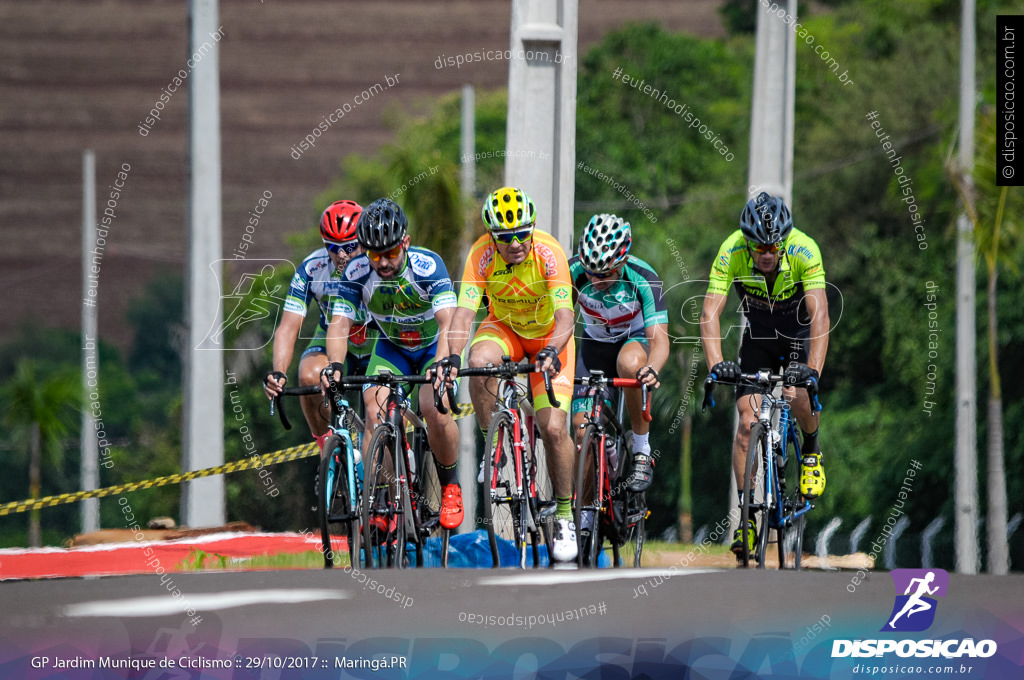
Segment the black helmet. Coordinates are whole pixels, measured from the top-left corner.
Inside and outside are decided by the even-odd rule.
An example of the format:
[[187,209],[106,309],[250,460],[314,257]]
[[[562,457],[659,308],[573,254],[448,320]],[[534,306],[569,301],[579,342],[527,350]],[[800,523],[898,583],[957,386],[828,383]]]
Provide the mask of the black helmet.
[[373,251],[386,251],[399,244],[406,236],[408,224],[407,218],[401,207],[393,201],[387,198],[381,198],[374,201],[364,208],[356,227],[358,241],[365,249]]
[[744,208],[740,220],[740,228],[747,239],[758,244],[775,244],[784,241],[794,226],[790,211],[781,198],[762,192],[755,198],[750,200]]

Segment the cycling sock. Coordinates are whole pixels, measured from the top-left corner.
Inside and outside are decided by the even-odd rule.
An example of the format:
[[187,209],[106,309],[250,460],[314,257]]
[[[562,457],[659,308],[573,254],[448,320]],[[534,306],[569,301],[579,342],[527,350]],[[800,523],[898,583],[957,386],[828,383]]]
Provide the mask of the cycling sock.
[[816,430],[812,433],[803,432],[803,441],[801,453],[803,454],[814,453],[820,453],[820,448],[818,442],[818,430]]
[[649,448],[649,433],[640,435],[633,431],[633,452],[646,452]]
[[437,473],[439,482],[442,488],[450,484],[457,484],[457,477],[456,473],[457,463],[453,463],[452,465],[446,466],[438,462],[437,465]]
[[572,496],[567,497],[556,497],[556,511],[555,515],[556,519],[573,519],[572,504]]

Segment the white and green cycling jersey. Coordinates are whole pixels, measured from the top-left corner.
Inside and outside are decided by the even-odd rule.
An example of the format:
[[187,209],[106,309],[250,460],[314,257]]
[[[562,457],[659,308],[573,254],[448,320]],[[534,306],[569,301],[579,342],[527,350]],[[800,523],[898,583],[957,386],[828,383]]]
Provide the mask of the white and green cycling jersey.
[[648,263],[634,256],[630,256],[620,270],[619,278],[606,290],[599,290],[592,285],[577,255],[569,260],[571,278],[575,295],[584,321],[584,329],[586,336],[600,342],[618,342],[630,337],[644,337],[646,328],[659,324],[666,324],[668,319],[663,293],[663,284],[656,272]]
[[333,312],[355,320],[360,305],[364,306],[370,319],[381,335],[396,345],[410,351],[424,348],[437,341],[438,326],[434,316],[436,310],[456,306],[456,297],[451,279],[443,262],[437,254],[424,248],[410,247],[402,270],[392,279],[384,280],[371,268],[367,255],[352,259],[346,268],[344,280],[335,302]]

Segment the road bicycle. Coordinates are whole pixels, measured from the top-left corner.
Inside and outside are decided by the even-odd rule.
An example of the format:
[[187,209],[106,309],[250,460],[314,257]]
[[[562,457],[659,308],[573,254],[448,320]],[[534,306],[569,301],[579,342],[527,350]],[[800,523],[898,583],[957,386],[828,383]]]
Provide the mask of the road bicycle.
[[[815,506],[800,494],[799,486],[801,441],[798,427],[782,392],[783,376],[765,369],[741,375],[735,383],[718,380],[714,373],[704,381],[705,394],[702,409],[715,406],[712,394],[715,383],[751,386],[760,397],[757,420],[751,424],[750,438],[745,466],[740,525],[743,549],[738,561],[747,568],[752,558],[760,569],[765,568],[770,533],[774,531],[780,570],[792,565],[794,569],[801,569],[802,550],[805,515]],[[822,408],[816,397],[816,382],[812,379],[796,387],[807,389],[815,413]],[[749,553],[749,519],[755,519],[754,554]]]
[[[411,405],[405,386],[430,383],[431,379],[422,375],[396,375],[386,371],[376,376],[360,376],[347,379],[354,383],[378,385],[387,388],[388,394],[381,406],[381,422],[377,424],[370,439],[364,464],[364,484],[361,513],[366,566],[404,568],[408,563],[408,543],[412,542],[416,567],[424,566],[424,548],[427,540],[439,535],[442,541],[442,565],[446,566],[450,531],[440,526],[441,493],[432,452],[428,448],[426,426]],[[435,391],[435,406],[440,405],[440,394]],[[406,420],[412,425],[410,430],[405,427]]]
[[[329,397],[325,395],[325,404],[330,410],[328,430],[323,441],[316,485],[316,508],[321,534],[324,569],[334,568],[336,556],[343,550],[342,539],[344,539],[352,567],[360,567],[360,501],[362,485],[361,472],[358,468],[359,460],[359,444],[364,425],[358,413],[343,396],[342,390],[357,388],[361,384],[344,379],[336,381],[329,377],[330,384]],[[285,429],[291,429],[281,396],[298,396],[321,393],[319,384],[285,389],[271,401],[271,417],[277,412]]]
[[[623,418],[625,401],[620,389],[640,389],[644,421],[651,422],[648,386],[639,380],[605,376],[603,371],[593,371],[588,377],[575,378],[574,383],[586,387],[591,406],[586,414],[576,464],[574,510],[578,547],[577,563],[580,568],[596,568],[603,544],[606,539],[612,548],[613,566],[620,567],[622,563],[620,548],[630,543],[634,546],[633,567],[641,567],[646,519],[649,513],[644,492],[630,491],[629,484],[633,471],[633,452],[627,447]],[[593,519],[589,532],[583,530],[583,514],[588,512]]]
[[[539,437],[534,410],[529,398],[528,388],[517,382],[517,376],[535,372],[534,363],[515,363],[506,354],[499,366],[471,367],[460,370],[459,377],[489,377],[499,379],[494,393],[495,403],[487,435],[481,481],[483,514],[483,523],[486,529],[494,568],[501,567],[498,545],[499,538],[513,541],[516,548],[519,568],[526,568],[528,548],[532,555],[534,569],[540,566],[540,546],[550,547],[550,518],[556,508],[549,489],[541,488],[537,478],[537,444]],[[549,375],[545,374],[545,388],[552,404],[557,407],[559,403],[555,398]]]

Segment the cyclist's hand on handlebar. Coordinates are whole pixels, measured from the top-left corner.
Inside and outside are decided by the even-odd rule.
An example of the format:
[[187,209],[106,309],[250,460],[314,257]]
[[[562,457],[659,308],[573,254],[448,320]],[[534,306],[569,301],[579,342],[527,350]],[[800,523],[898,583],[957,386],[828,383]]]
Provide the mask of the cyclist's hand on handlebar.
[[558,355],[559,353],[553,345],[547,345],[535,355],[535,363],[537,372],[546,372],[552,375],[558,374],[562,367],[560,359]]
[[456,354],[452,354],[447,357],[435,363],[431,369],[433,380],[433,385],[436,390],[442,390],[445,386],[452,387],[461,367],[461,356]]
[[725,382],[729,382],[733,383],[739,380],[742,372],[738,364],[732,361],[727,360],[718,363],[713,366],[710,373],[714,375],[718,381]]
[[651,389],[655,389],[661,386],[658,373],[652,366],[648,365],[637,371],[636,375],[636,379],[642,382]]
[[279,395],[283,389],[288,377],[282,372],[273,370],[266,373],[263,380],[264,391],[268,399],[273,399]]
[[341,362],[331,362],[321,372],[321,387],[322,391],[325,395],[330,388],[332,381],[340,381],[344,375],[345,364]]
[[817,382],[819,375],[817,371],[802,363],[794,363],[786,368],[784,372],[784,384],[787,386],[803,386],[808,380],[812,379]]

